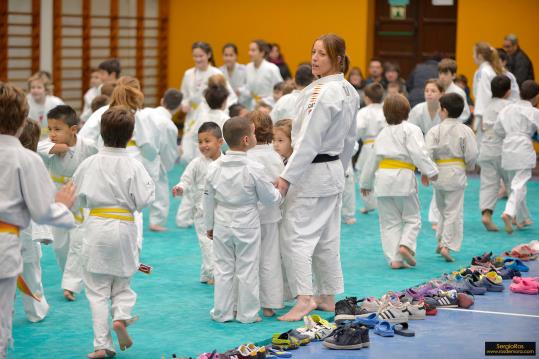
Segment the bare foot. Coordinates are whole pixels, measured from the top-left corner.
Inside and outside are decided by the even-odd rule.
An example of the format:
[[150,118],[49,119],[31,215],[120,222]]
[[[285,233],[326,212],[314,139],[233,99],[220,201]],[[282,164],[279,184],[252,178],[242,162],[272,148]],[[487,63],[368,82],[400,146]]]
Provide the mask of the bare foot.
[[523,229],[524,228],[532,225],[533,223],[529,218],[517,224],[517,226],[519,229]]
[[390,263],[390,267],[393,269],[401,269],[406,268],[403,262],[398,261],[394,261]]
[[433,223],[431,226],[431,227],[433,231],[437,231],[437,223]]
[[374,210],[369,210],[365,208],[362,208],[358,211],[362,214],[367,214],[372,211]]
[[71,301],[75,301],[75,297],[73,292],[68,290],[64,290],[64,292],[63,294],[66,300]]
[[316,309],[317,305],[312,296],[304,295],[299,295],[297,299],[295,306],[286,314],[278,318],[278,320],[291,322],[294,321],[298,321],[302,320],[304,316],[309,314],[312,311]]
[[262,318],[260,317],[256,317],[254,321],[255,322],[261,322],[262,320]]
[[355,218],[350,218],[346,220],[345,223],[346,224],[350,225],[358,223],[357,222]]
[[113,328],[118,338],[119,345],[121,350],[123,351],[128,348],[132,346],[133,342],[129,335],[127,331],[127,327],[124,320],[116,320],[113,324]]
[[263,315],[266,317],[271,317],[275,315],[275,311],[271,310],[273,309],[267,308],[263,308]]
[[488,231],[496,232],[499,231],[499,228],[494,224],[492,220],[492,216],[489,214],[485,213],[482,217],[482,222],[485,227],[487,230]]
[[508,234],[512,234],[513,230],[512,225],[512,217],[505,213],[503,213],[501,217],[504,222],[505,230]]
[[442,247],[440,251],[441,256],[448,262],[454,262],[455,260],[451,257],[449,249],[446,247]]
[[321,295],[314,298],[314,299],[317,305],[317,309],[322,311],[333,312],[335,311],[335,300],[333,295]]
[[167,228],[159,225],[150,225],[149,229],[151,230],[149,231],[159,232],[163,232],[167,231]]
[[104,349],[100,349],[88,354],[87,357],[91,359],[98,359],[109,358],[114,357],[116,353],[113,351],[108,350]]
[[215,281],[214,283],[214,279],[210,279],[205,283],[209,285],[214,285]]
[[404,259],[410,266],[414,266],[416,265],[416,261],[410,249],[405,246],[401,245],[399,249],[400,254],[402,255]]

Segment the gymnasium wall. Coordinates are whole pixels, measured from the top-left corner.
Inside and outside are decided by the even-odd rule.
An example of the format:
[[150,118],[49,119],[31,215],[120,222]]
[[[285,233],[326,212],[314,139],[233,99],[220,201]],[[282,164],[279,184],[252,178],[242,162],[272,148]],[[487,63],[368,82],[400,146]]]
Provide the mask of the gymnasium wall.
[[310,49],[315,38],[324,33],[333,32],[342,36],[347,41],[347,51],[353,66],[358,64],[364,71],[367,60],[372,52],[372,42],[367,39],[367,29],[374,27],[368,21],[375,16],[368,16],[368,11],[373,11],[375,6],[367,6],[375,0],[341,0],[334,2],[323,0],[280,0],[252,2],[215,0],[211,1],[188,1],[170,0],[168,76],[168,86],[179,87],[184,71],[193,66],[190,48],[192,43],[199,40],[209,42],[214,49],[217,66],[222,66],[221,48],[227,42],[234,42],[239,48],[239,63],[248,63],[248,45],[253,40],[262,39],[280,44],[281,50],[290,69],[294,72],[298,64],[310,60]]
[[456,58],[459,67],[457,72],[465,74],[468,78],[470,86],[477,66],[473,60],[473,45],[479,41],[486,41],[494,47],[502,47],[504,36],[510,33],[516,34],[519,39],[520,46],[528,55],[534,65],[535,79],[539,81],[539,38],[538,34],[539,24],[539,0],[514,0],[510,1],[502,0],[460,0],[458,4],[457,37]]

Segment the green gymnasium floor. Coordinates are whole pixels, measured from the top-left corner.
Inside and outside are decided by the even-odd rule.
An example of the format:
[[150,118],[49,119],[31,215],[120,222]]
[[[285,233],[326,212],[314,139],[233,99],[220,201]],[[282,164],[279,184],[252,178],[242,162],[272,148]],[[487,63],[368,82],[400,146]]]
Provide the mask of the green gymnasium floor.
[[[139,294],[135,312],[141,319],[129,329],[135,344],[127,352],[118,352],[120,358],[170,358],[173,352],[180,356],[194,356],[204,351],[218,350],[223,351],[245,342],[260,341],[267,339],[275,332],[284,331],[300,325],[279,322],[274,317],[257,324],[217,323],[210,320],[209,311],[212,307],[213,287],[198,283],[199,249],[194,229],[179,229],[174,226],[174,217],[179,202],[176,198],[172,203],[169,221],[169,231],[161,235],[146,231],[141,261],[154,267],[154,273],[149,276],[137,272],[133,280],[133,288]],[[424,223],[417,247],[418,267],[409,270],[391,271],[386,264],[381,249],[377,214],[357,215],[358,223],[350,226],[342,225],[342,261],[345,281],[346,295],[363,296],[378,296],[390,289],[396,290],[414,285],[456,268],[467,265],[472,256],[491,250],[497,252],[510,249],[515,245],[539,238],[539,222],[537,210],[539,206],[539,182],[530,182],[528,189],[528,205],[535,219],[536,225],[508,236],[504,232],[488,233],[483,229],[478,208],[479,180],[472,178],[467,189],[465,201],[465,237],[461,252],[456,255],[457,263],[446,263],[434,254],[435,244],[434,234],[426,220],[426,216],[430,197],[430,189],[420,188],[420,196]],[[9,351],[8,358],[82,358],[93,349],[92,323],[88,303],[83,293],[74,303],[65,302],[59,287],[61,279],[51,247],[44,247],[42,262],[45,292],[51,307],[48,317],[42,322],[34,324],[26,320],[20,299],[16,299],[16,312],[14,318],[14,349]],[[170,174],[171,185],[177,182],[182,168],[176,167]],[[497,224],[501,226],[500,214],[504,202],[501,202],[495,214]]]

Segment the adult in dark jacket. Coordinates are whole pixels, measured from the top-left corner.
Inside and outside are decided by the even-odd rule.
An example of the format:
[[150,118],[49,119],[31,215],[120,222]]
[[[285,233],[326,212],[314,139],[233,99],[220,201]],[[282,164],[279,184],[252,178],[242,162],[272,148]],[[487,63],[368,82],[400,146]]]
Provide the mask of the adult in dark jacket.
[[284,81],[291,79],[291,73],[288,66],[285,61],[280,51],[280,46],[276,43],[272,43],[274,44],[270,44],[271,47],[268,58],[268,61],[278,66],[282,77]]
[[406,85],[408,92],[408,97],[411,108],[417,104],[425,101],[424,94],[424,86],[426,81],[432,78],[438,78],[438,64],[440,56],[430,58],[424,62],[417,65],[416,66],[408,78]]
[[504,37],[503,47],[509,56],[509,60],[507,64],[508,70],[515,75],[517,82],[519,86],[526,80],[534,80],[534,74],[533,65],[527,54],[521,49],[518,43],[518,39],[515,34],[510,34]]

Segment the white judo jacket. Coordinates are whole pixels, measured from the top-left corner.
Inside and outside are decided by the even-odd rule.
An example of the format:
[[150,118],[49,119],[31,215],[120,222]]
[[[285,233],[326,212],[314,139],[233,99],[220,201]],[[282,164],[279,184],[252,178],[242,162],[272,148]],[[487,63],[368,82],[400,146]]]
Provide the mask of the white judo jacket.
[[390,125],[384,128],[377,137],[374,146],[375,155],[365,168],[361,176],[360,182],[362,188],[370,190],[374,189],[374,193],[376,197],[389,196],[407,196],[417,193],[417,183],[415,173],[408,169],[390,169],[378,168],[379,164],[382,159],[391,159],[413,164],[419,169],[421,173],[429,177],[429,178],[438,174],[438,168],[428,155],[421,129],[417,126],[404,120],[401,124],[395,125]]
[[463,164],[456,162],[447,162],[438,164],[439,173],[438,179],[432,183],[434,188],[449,191],[464,189],[467,183],[466,169],[473,169],[477,160],[478,150],[475,135],[469,127],[461,123],[460,119],[447,118],[440,124],[432,128],[425,137],[426,146],[430,156],[434,161],[460,159],[464,161]]
[[147,127],[149,127],[151,122],[153,139],[148,140],[150,146],[158,148],[156,156],[152,162],[151,168],[162,166],[165,172],[168,172],[174,165],[179,155],[177,143],[178,134],[178,130],[172,119],[172,114],[164,107],[160,106],[155,108],[145,108],[142,112],[141,118],[150,122]]
[[[77,199],[74,207],[74,211],[84,208],[119,208],[140,212],[153,201],[155,188],[154,183],[141,163],[130,156],[126,149],[105,147],[95,155],[85,160],[79,167],[73,177],[76,188]],[[81,253],[82,265],[88,272],[123,277],[131,277],[139,267],[139,250],[137,244],[137,230],[135,222],[109,218],[103,218],[90,215],[83,223],[85,231]]]
[[427,102],[422,102],[413,107],[409,114],[408,122],[413,124],[419,127],[424,135],[433,127],[441,123],[441,119],[439,115],[439,110],[432,119],[428,110],[428,106]]
[[[35,153],[23,147],[17,137],[6,135],[0,135],[0,182],[1,186],[0,197],[0,221],[8,223],[23,229],[29,226],[31,219],[38,224],[46,224],[70,229],[74,227],[74,218],[65,205],[53,202],[56,190],[40,157]],[[3,233],[0,236],[0,279],[17,276],[22,270],[21,241],[17,236]]]
[[494,131],[494,126],[497,120],[500,111],[511,103],[508,99],[492,98],[490,104],[484,113],[481,123],[481,129],[482,135],[480,141],[480,150],[478,162],[492,160],[501,157],[503,143],[503,139]]
[[[323,197],[332,196],[343,192],[344,188],[345,172],[350,163],[356,140],[356,119],[360,104],[359,95],[352,85],[346,81],[342,73],[323,77],[313,82],[302,91],[297,102],[299,113],[292,126],[292,144],[294,151],[280,177],[286,180],[294,187],[298,197]],[[340,160],[322,163],[311,163],[318,154],[338,155]]]
[[240,102],[246,106],[249,110],[253,110],[256,104],[256,101],[263,99],[265,97],[271,97],[273,93],[273,88],[275,84],[284,81],[280,73],[279,69],[276,65],[263,59],[260,65],[257,69],[253,62],[246,65],[246,84],[240,88]]
[[492,97],[491,86],[491,81],[496,75],[495,71],[489,63],[485,61],[479,67],[476,71],[474,75],[473,84],[473,94],[475,98],[475,102],[474,113],[475,116],[482,116],[489,105]]
[[208,230],[213,229],[215,224],[226,227],[237,228],[260,228],[260,219],[257,205],[259,201],[265,205],[279,205],[282,199],[280,193],[271,182],[271,178],[264,173],[264,166],[247,158],[246,152],[234,151],[230,151],[209,165],[204,194],[204,200],[203,204],[205,223]]
[[[248,151],[247,152],[247,158],[264,166],[264,170],[271,182],[275,182],[284,168],[284,165],[281,157],[273,148],[272,144],[262,144],[256,146]],[[261,224],[266,224],[279,222],[281,219],[281,212],[278,204],[267,206],[259,202],[258,206]]]
[[539,127],[539,109],[533,107],[529,101],[520,100],[507,106],[499,112],[498,118],[494,126],[494,130],[499,137],[503,138],[502,157],[502,168],[505,170],[510,170],[533,169],[536,165],[536,154],[533,147],[532,137],[537,131]]
[[224,75],[227,80],[230,84],[234,91],[239,91],[240,88],[245,85],[246,81],[246,66],[242,64],[236,63],[235,64],[232,72],[230,74],[225,64],[219,68]]
[[368,146],[369,144],[373,144],[375,139],[383,128],[387,127],[387,123],[384,116],[382,104],[377,103],[373,103],[359,110],[357,116],[357,138],[362,140],[364,146]]
[[302,91],[294,90],[290,93],[282,96],[275,104],[270,114],[270,118],[271,117],[274,124],[278,121],[284,119],[291,119],[293,120],[297,117],[298,109],[297,101]]
[[195,217],[203,217],[203,195],[209,166],[213,161],[209,158],[203,156],[199,156],[189,163],[182,174],[180,181],[177,185],[183,188],[184,192],[188,191],[193,194],[193,200],[195,204]]

